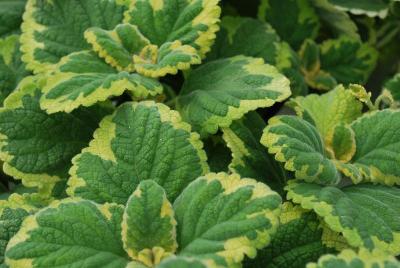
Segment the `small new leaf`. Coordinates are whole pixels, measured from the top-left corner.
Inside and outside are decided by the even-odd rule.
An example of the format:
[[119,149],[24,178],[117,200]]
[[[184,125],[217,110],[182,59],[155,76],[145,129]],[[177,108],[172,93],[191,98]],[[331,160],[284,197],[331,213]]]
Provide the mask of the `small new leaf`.
[[280,162],[284,163],[284,166],[287,170],[295,172],[295,178],[325,184],[335,184],[339,182],[341,177],[334,164],[326,155],[324,143],[316,128],[310,123],[296,116],[277,116],[270,119],[261,139],[261,143],[268,148],[268,152],[275,155],[275,159]]
[[165,258],[174,253],[177,247],[176,238],[176,223],[172,206],[167,199],[164,189],[155,182],[151,180],[147,180],[141,182],[128,200],[124,212],[122,224],[122,238],[125,249],[131,258],[139,261],[145,264],[150,268],[158,264]]
[[308,95],[305,97],[297,97],[289,101],[287,105],[293,108],[299,116],[307,120],[307,116],[310,116],[313,122],[318,130],[324,141],[326,146],[331,150],[333,135],[335,126],[340,123],[349,124],[362,114],[362,104],[353,95],[352,91],[344,88],[343,86],[339,85],[333,90],[322,95],[312,94]]

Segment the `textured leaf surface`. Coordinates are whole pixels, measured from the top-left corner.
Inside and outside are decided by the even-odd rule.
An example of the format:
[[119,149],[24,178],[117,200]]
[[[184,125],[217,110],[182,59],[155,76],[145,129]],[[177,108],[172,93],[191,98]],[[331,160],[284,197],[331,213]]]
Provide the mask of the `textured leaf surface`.
[[287,43],[282,42],[272,27],[267,23],[256,19],[245,17],[238,17],[224,16],[221,22],[221,29],[217,35],[216,41],[211,52],[207,56],[207,60],[214,60],[220,58],[232,57],[240,54],[251,57],[263,58],[265,62],[275,66],[286,76],[289,77],[291,89],[294,95],[305,94],[307,91],[306,85],[300,72],[297,54],[291,49]]
[[202,61],[195,48],[188,45],[184,45],[178,40],[171,42],[166,42],[159,47],[152,45],[148,39],[142,35],[136,26],[129,24],[120,24],[112,31],[108,31],[98,28],[90,28],[85,33],[85,37],[99,56],[105,59],[105,61],[119,70],[123,70],[131,72],[136,71],[147,76],[158,77],[168,74],[176,74],[178,70],[188,69],[193,64],[198,64]]
[[79,109],[70,114],[60,113],[49,115],[40,109],[39,102],[41,96],[40,87],[40,78],[28,77],[20,84],[20,88],[6,99],[5,106],[0,112],[1,152],[0,156],[4,164],[3,170],[8,174],[23,181],[24,186],[35,187],[48,187],[57,182],[66,180],[72,157],[87,145],[103,116],[111,112],[110,106],[102,105],[97,105],[90,108]]
[[134,54],[133,59],[137,72],[146,76],[153,77],[161,77],[167,74],[177,74],[178,70],[188,70],[192,64],[201,64],[201,58],[193,47],[188,45],[184,45],[179,41],[165,43],[158,49],[155,45],[150,45],[144,48],[138,56]]
[[298,97],[289,101],[289,106],[293,107],[298,115],[306,119],[309,115],[323,138],[326,145],[331,147],[334,129],[337,124],[342,123],[347,124],[352,122],[362,114],[362,103],[357,100],[353,95],[350,90],[345,89],[344,87],[340,85],[333,90],[322,95],[312,94],[308,95],[305,97]]
[[151,180],[147,180],[141,182],[128,200],[126,206],[123,217],[122,228],[122,238],[124,246],[130,257],[139,261],[151,267],[158,264],[160,261],[169,255],[174,253],[177,247],[176,238],[176,223],[172,206],[167,199],[164,189],[155,182]]
[[121,235],[121,225],[123,210],[121,206],[112,204],[98,205],[89,201],[66,199],[62,201],[56,201],[52,205],[25,219],[20,230],[9,242],[6,253],[6,263],[12,267],[55,267],[61,263],[67,267],[125,267],[129,261],[128,257],[122,246]]
[[189,45],[193,47],[203,56],[208,52],[215,38],[215,33],[219,28],[218,23],[221,10],[218,4],[218,0],[192,0],[186,1],[180,0],[168,1],[164,0],[156,1],[139,0],[131,2],[129,10],[125,16],[125,22],[137,26],[139,30],[150,42],[150,43],[159,47],[166,42],[180,41],[184,45]]
[[250,268],[278,268],[282,267],[303,268],[308,262],[315,261],[323,254],[334,252],[334,250],[329,248],[324,245],[322,240],[323,230],[320,225],[320,221],[315,213],[306,211],[298,206],[293,206],[291,203],[287,202],[283,204],[281,216],[280,217],[280,225],[269,246],[259,251],[256,259],[246,261],[243,267]]
[[183,118],[193,126],[195,130],[203,134],[209,133],[213,134],[217,132],[218,127],[228,127],[233,120],[241,118],[246,113],[258,108],[271,106],[275,103],[283,100],[290,96],[289,80],[278,72],[276,68],[270,65],[264,63],[262,59],[253,58],[241,56],[231,58],[218,60],[206,64],[192,71],[184,84],[178,100],[178,109],[181,113]]
[[129,24],[119,24],[112,30],[108,31],[97,27],[93,27],[86,30],[84,35],[87,42],[91,44],[94,51],[96,51],[100,57],[104,58],[107,63],[121,71],[123,70],[131,72],[134,72],[133,59],[133,54],[139,54],[145,46],[149,45],[150,41],[141,34],[136,26]]
[[[19,35],[12,35],[0,40],[0,103],[2,104],[5,98],[16,88],[18,83],[26,76],[30,73],[25,69],[25,64],[21,60],[21,54],[19,50]],[[2,3],[0,0],[0,9]]]
[[90,45],[84,40],[84,31],[91,27],[99,27],[106,30],[110,30],[123,21],[123,13],[126,9],[121,0],[56,0],[52,1],[44,0],[28,0],[22,28],[23,33],[21,37],[22,44],[21,49],[24,53],[23,59],[27,64],[28,68],[32,70],[36,73],[54,68],[61,58],[73,52],[90,49]]
[[285,163],[284,167],[290,171],[294,171],[296,178],[312,182],[316,182],[324,184],[334,184],[338,183],[340,179],[340,175],[336,169],[334,164],[327,156],[325,152],[324,143],[316,128],[308,122],[296,116],[277,116],[270,119],[268,124],[261,139],[261,143],[267,147],[269,152],[275,155],[277,161]]
[[282,192],[286,179],[288,175],[281,164],[276,161],[272,155],[268,154],[267,150],[260,142],[263,131],[266,125],[262,118],[255,112],[250,112],[241,119],[233,122],[229,128],[223,128],[223,137],[232,152],[232,161],[229,167],[231,171],[238,173],[243,177],[252,178],[256,179],[265,183],[275,190],[275,191]]
[[97,102],[106,100],[109,97],[122,95],[124,91],[129,90],[135,98],[143,98],[156,95],[162,92],[162,85],[157,81],[153,79],[145,77],[135,73],[131,74],[125,71],[119,72],[107,64],[93,53],[88,51],[72,53],[62,59],[54,73],[47,78],[43,96],[41,100],[41,107],[45,109],[48,113],[52,113],[61,111],[70,112],[80,106],[90,106]]
[[95,132],[94,137],[89,146],[73,159],[73,168],[69,171],[72,176],[68,183],[70,187],[67,191],[70,195],[78,196],[95,201],[99,203],[110,202],[125,204],[131,194],[141,181],[151,179],[155,181],[165,189],[169,200],[174,200],[178,195],[190,182],[208,171],[205,153],[202,149],[202,145],[198,134],[190,132],[190,126],[182,121],[178,113],[170,110],[166,105],[149,102],[127,103],[120,106],[113,115],[105,118],[100,124],[100,128]]
[[328,40],[322,43],[320,47],[321,55],[321,68],[332,75],[340,83],[348,84],[351,83],[355,83],[364,84],[375,67],[378,55],[376,50],[367,44],[363,44],[359,40],[346,37],[341,37],[340,39]]
[[341,189],[334,187],[325,187],[320,185],[308,183],[298,183],[291,180],[287,187],[288,193],[287,197],[295,202],[300,204],[304,209],[313,209],[318,215],[322,217],[329,227],[336,232],[341,232],[351,246],[356,247],[364,247],[371,250],[376,249],[384,250],[391,254],[396,255],[400,253],[400,189],[383,185],[363,184],[347,186]]
[[[310,38],[314,38],[317,36],[319,27],[319,20],[312,5],[306,0],[262,0],[258,12],[259,18],[270,23],[277,32],[281,38],[291,44],[295,49],[299,48],[304,39]],[[285,19],[282,19],[283,11],[285,15]]]
[[20,25],[22,22],[22,15],[25,9],[26,0],[1,0],[0,3],[0,38],[13,34],[18,34],[20,31]]
[[355,0],[350,1],[342,0],[329,0],[329,2],[337,7],[337,8],[345,10],[357,15],[364,14],[365,14],[371,17],[378,16],[382,18],[383,18],[387,15],[388,11],[388,1],[384,0]]
[[369,252],[368,250],[362,249],[357,253],[351,250],[347,249],[335,256],[330,254],[321,256],[317,263],[311,263],[307,265],[307,268],[356,268],[354,267],[373,268],[396,268],[400,267],[400,263],[393,257],[380,252]]
[[398,165],[400,157],[400,140],[398,135],[400,127],[400,112],[396,110],[384,110],[364,115],[352,123],[351,127],[355,135],[356,151],[350,162],[354,164],[364,174],[364,178],[373,182],[381,182],[389,185],[396,184],[400,184],[400,169]]
[[10,239],[17,233],[21,226],[23,220],[29,215],[35,212],[40,208],[48,204],[46,199],[40,197],[36,194],[11,194],[7,200],[1,200],[0,203],[0,266],[4,265],[4,256],[6,247]]
[[177,239],[179,246],[179,255],[190,256],[196,256],[202,258],[224,259],[230,265],[241,262],[245,255],[254,258],[256,254],[256,250],[264,247],[270,243],[271,235],[275,233],[278,223],[278,218],[280,211],[281,198],[278,194],[270,190],[268,186],[250,179],[241,178],[235,174],[229,175],[225,173],[210,173],[205,176],[198,178],[185,189],[173,204],[178,225],[177,234]]

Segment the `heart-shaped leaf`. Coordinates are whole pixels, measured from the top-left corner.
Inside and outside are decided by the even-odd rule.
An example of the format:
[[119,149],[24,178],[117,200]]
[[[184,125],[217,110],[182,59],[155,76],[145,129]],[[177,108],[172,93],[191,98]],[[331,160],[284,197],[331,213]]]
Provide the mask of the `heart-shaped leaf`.
[[57,201],[34,215],[25,219],[20,230],[9,242],[6,253],[6,264],[12,267],[40,267],[57,266],[61,259],[64,266],[94,267],[105,266],[120,268],[126,267],[129,258],[123,248],[121,237],[121,224],[124,207],[113,204],[98,205],[90,201],[70,199],[65,199],[61,201]]
[[174,200],[185,187],[192,181],[208,171],[205,154],[198,134],[191,132],[191,126],[181,121],[179,114],[162,104],[157,104],[151,101],[136,103],[127,103],[119,106],[114,114],[103,119],[98,130],[94,133],[94,137],[89,146],[73,159],[73,166],[70,171],[71,177],[68,183],[67,193],[95,201],[99,203],[110,202],[125,204],[131,194],[141,181],[150,179],[155,181],[164,188],[169,200]]

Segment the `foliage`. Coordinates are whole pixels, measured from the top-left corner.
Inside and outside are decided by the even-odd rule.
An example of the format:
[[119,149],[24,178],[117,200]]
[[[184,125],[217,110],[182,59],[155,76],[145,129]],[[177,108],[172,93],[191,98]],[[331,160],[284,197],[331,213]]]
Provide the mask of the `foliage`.
[[254,0],[250,1],[216,0],[0,0],[0,209],[0,268],[53,267],[208,268],[349,267],[400,268],[400,48],[400,2],[396,0]]

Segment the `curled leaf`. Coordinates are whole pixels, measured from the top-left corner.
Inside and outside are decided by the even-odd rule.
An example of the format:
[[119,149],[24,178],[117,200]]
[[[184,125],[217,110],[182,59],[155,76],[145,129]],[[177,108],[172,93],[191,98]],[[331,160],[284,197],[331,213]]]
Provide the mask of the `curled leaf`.
[[284,163],[284,166],[287,170],[295,172],[295,178],[311,182],[316,182],[324,184],[336,184],[340,181],[341,177],[334,164],[326,155],[324,143],[316,128],[308,122],[296,116],[277,116],[270,119],[261,139],[261,143],[268,148],[269,152],[275,155],[275,159],[280,162]]

